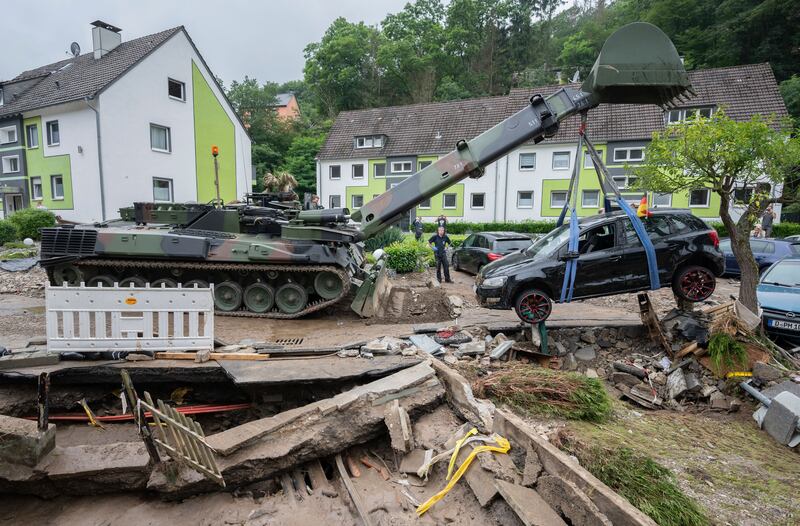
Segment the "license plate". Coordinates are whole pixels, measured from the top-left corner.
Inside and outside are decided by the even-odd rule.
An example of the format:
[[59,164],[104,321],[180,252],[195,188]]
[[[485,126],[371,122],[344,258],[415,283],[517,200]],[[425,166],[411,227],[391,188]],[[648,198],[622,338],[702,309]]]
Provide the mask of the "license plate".
[[800,331],[800,322],[793,322],[780,320],[768,319],[768,326],[774,328],[779,329],[783,329],[796,331]]

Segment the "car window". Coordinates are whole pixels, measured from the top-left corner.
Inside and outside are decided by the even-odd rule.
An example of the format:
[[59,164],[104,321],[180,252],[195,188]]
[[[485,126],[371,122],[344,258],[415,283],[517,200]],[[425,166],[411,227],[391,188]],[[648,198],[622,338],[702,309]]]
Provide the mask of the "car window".
[[471,235],[466,238],[462,244],[463,247],[468,248],[472,246],[474,242],[476,236],[475,235]]
[[590,229],[582,233],[579,238],[578,252],[581,254],[587,254],[609,249],[615,247],[615,231],[614,224],[610,223]]
[[[651,217],[642,219],[646,231],[650,239],[654,241],[669,235],[673,232],[668,218],[664,216],[653,216]],[[623,218],[624,227],[624,241],[626,245],[641,246],[641,242],[633,226],[632,221],[628,218]]]
[[763,242],[765,243],[765,247],[764,248],[763,253],[770,254],[774,254],[776,249],[775,244],[776,243],[768,242]]
[[[757,253],[766,253],[766,249],[768,243],[764,241],[755,240],[751,239],[750,244],[752,252]],[[773,251],[774,253],[774,246]]]
[[486,248],[487,242],[486,238],[485,236],[477,235],[474,243],[474,247],[479,248]]
[[509,251],[514,250],[522,250],[528,247],[531,243],[531,239],[506,239],[504,240],[499,240],[495,241],[494,249],[501,252]]
[[767,271],[761,279],[761,283],[772,284],[794,287],[800,285],[800,261],[789,261],[785,260],[776,264]]
[[724,240],[720,242],[719,247],[721,251],[726,253],[730,253],[732,252],[731,248],[731,244],[730,240]]
[[568,224],[564,224],[556,228],[535,242],[525,250],[525,254],[534,260],[548,256],[557,250],[568,240],[570,233]]
[[800,243],[796,243],[798,244],[790,244],[789,249],[792,255],[800,255]]

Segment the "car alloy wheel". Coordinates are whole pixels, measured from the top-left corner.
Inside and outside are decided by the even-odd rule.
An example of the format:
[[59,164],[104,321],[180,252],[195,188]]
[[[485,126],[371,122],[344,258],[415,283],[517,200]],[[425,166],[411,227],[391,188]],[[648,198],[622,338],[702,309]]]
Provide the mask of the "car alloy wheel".
[[537,289],[531,289],[521,294],[516,301],[515,309],[518,316],[523,322],[533,324],[541,322],[547,319],[550,315],[552,311],[552,301],[547,294]]
[[697,266],[690,266],[683,270],[677,277],[675,291],[680,297],[688,301],[697,302],[703,301],[712,295],[716,286],[716,280],[712,272],[703,267]]

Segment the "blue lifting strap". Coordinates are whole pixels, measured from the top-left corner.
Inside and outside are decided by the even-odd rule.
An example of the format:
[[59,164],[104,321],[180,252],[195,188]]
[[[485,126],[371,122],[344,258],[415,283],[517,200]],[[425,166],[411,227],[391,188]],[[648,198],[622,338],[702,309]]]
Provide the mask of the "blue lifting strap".
[[[577,212],[577,200],[580,171],[580,164],[578,161],[583,148],[584,134],[586,123],[586,113],[581,114],[581,121],[579,140],[577,148],[575,166],[570,182],[566,202],[557,221],[557,226],[561,226],[566,215],[567,209],[570,208],[570,221],[569,226],[570,234],[568,244],[568,253],[573,255],[577,253],[578,246],[579,230]],[[575,279],[577,271],[578,261],[578,257],[567,258],[559,303],[570,302],[573,296]]]

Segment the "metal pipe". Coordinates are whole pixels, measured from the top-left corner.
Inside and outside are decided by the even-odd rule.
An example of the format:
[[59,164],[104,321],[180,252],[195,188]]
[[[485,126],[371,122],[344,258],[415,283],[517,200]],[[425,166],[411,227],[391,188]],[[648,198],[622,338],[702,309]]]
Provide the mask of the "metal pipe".
[[747,392],[755,398],[763,405],[766,407],[769,407],[771,403],[771,399],[770,399],[764,395],[757,389],[751,385],[748,381],[740,383],[740,386]]
[[102,144],[101,139],[100,116],[99,111],[88,102],[94,99],[94,96],[87,96],[83,100],[91,110],[95,112],[97,142],[98,162],[98,166],[100,185],[101,221],[105,222],[106,218],[104,182],[103,166],[102,157]]

